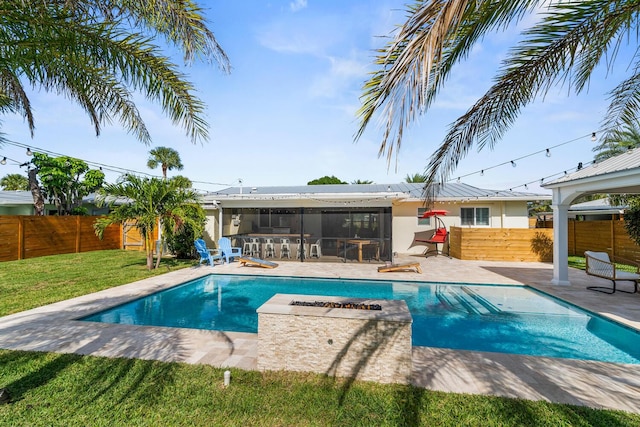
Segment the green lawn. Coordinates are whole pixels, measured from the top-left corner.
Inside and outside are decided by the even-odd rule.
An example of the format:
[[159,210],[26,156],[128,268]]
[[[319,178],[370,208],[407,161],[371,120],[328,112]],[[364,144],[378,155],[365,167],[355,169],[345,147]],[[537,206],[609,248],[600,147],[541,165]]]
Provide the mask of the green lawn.
[[146,270],[145,252],[114,250],[58,255],[7,262],[0,262],[0,316],[25,310],[139,280],[196,264],[196,260],[185,260],[163,259],[159,269],[150,271]]
[[585,270],[586,268],[586,262],[584,257],[578,256],[569,256],[568,259],[568,263],[569,267],[577,268],[578,269]]
[[[435,392],[413,387],[338,380],[314,374],[266,373],[233,370],[230,388],[222,387],[223,369],[175,363],[0,350],[0,388],[7,388],[13,397],[10,404],[0,405],[0,426],[257,426],[597,426],[640,426],[640,415],[565,405],[492,397]],[[144,269],[144,254],[118,251],[56,256],[0,264],[0,311],[5,314],[148,277],[151,273]],[[166,264],[158,273],[195,264],[191,261]]]

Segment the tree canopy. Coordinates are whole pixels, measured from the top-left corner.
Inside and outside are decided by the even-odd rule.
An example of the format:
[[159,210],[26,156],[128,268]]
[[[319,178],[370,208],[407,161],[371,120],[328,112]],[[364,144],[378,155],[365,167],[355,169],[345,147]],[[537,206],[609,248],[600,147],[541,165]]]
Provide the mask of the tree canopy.
[[87,163],[81,160],[66,156],[56,157],[51,157],[46,154],[35,152],[31,162],[35,168],[38,177],[42,195],[55,205],[59,215],[66,215],[82,213],[81,207],[84,197],[98,190],[102,186],[105,176],[101,170],[95,169],[90,169]]
[[[384,126],[380,150],[390,162],[393,152],[400,149],[405,128],[430,108],[452,71],[488,33],[502,31],[514,23],[524,27],[523,39],[509,51],[495,77],[493,86],[462,115],[452,123],[440,146],[432,155],[425,171],[426,183],[444,182],[475,143],[479,148],[495,146],[526,105],[545,96],[552,87],[563,84],[576,95],[588,87],[589,78],[596,67],[603,63],[608,69],[612,68],[623,45],[628,43],[634,50],[639,38],[637,30],[640,2],[629,0],[603,0],[581,1],[541,0],[479,1],[461,0],[417,1],[408,7],[406,21],[398,27],[392,39],[377,55],[373,74],[363,87],[362,105],[359,111],[360,126],[355,139],[360,137],[373,118],[380,113]],[[636,54],[627,68],[627,74],[609,94],[609,105],[602,120],[602,129],[611,132],[625,122],[637,121],[640,113],[640,57]],[[530,14],[538,9],[544,11],[539,20],[524,21]]]
[[347,182],[343,181],[336,177],[332,175],[333,176],[325,176],[308,182],[307,185],[316,185],[335,184],[347,184]]
[[149,151],[150,156],[147,162],[147,166],[151,169],[154,169],[160,165],[162,170],[163,178],[167,178],[167,170],[174,170],[172,169],[183,170],[183,165],[179,153],[174,149],[167,147],[157,147]]
[[118,0],[0,0],[0,88],[0,113],[17,113],[23,116],[32,134],[35,129],[34,111],[26,86],[65,96],[84,108],[98,136],[103,125],[116,121],[144,143],[150,143],[151,137],[134,101],[134,95],[141,93],[149,100],[159,103],[173,123],[184,128],[189,138],[194,142],[208,139],[208,126],[204,116],[204,103],[194,95],[194,87],[163,52],[155,39],[163,39],[170,47],[180,49],[187,64],[196,59],[215,61],[227,72],[229,67],[227,58],[207,24],[201,8],[195,0],[152,0],[140,1]]
[[0,189],[7,191],[15,191],[22,190],[26,191],[29,190],[29,183],[27,177],[23,175],[15,173],[13,174],[8,174],[0,179]]
[[427,180],[426,179],[424,175],[420,173],[415,173],[412,175],[408,174],[405,178],[405,182],[410,183],[423,183]]

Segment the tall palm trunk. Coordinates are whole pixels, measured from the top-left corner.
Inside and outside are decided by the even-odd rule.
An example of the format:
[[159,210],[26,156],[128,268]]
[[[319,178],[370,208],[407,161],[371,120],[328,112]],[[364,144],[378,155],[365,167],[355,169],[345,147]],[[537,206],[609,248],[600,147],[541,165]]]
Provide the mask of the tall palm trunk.
[[153,229],[146,232],[145,236],[145,240],[146,260],[147,258],[146,266],[149,271],[154,269],[154,265],[153,258],[154,250],[152,242],[153,234]]
[[28,178],[30,190],[32,194],[34,202],[35,215],[40,216],[44,215],[45,204],[44,199],[39,184],[37,180],[37,169],[29,169],[28,174]]

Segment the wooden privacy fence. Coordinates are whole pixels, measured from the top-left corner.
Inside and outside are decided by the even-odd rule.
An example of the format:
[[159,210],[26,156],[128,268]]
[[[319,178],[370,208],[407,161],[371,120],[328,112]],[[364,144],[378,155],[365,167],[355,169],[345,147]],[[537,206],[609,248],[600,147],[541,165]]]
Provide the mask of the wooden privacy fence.
[[583,256],[586,250],[607,252],[611,255],[613,255],[633,260],[640,260],[640,248],[630,237],[625,228],[623,220],[602,220],[598,221],[569,221],[568,234],[568,249],[569,255],[576,255]]
[[[551,262],[553,258],[553,229],[549,228],[522,229],[506,228],[472,228],[450,227],[450,252],[453,257],[465,260],[531,261]],[[635,260],[640,260],[640,247],[629,237],[622,220],[580,221],[570,220],[568,224],[568,255],[584,256],[584,252],[588,250],[607,252],[612,255]]]
[[526,261],[552,261],[553,255],[553,229],[494,228],[472,228],[450,227],[450,256],[464,260]]
[[102,241],[95,234],[93,225],[97,217],[77,216],[0,216],[0,261],[6,261],[31,258],[66,253],[75,253],[111,249],[119,249],[123,247],[122,234],[122,227],[118,225],[109,226],[105,231]]

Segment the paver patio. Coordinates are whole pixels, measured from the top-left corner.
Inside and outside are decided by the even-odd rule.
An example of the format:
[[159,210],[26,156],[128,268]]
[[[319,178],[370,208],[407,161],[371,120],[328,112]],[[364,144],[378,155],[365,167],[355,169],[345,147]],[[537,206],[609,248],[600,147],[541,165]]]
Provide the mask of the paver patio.
[[[207,267],[194,267],[0,318],[0,347],[7,349],[59,352],[198,363],[252,369],[256,368],[257,334],[81,322],[74,319],[177,284],[212,273],[421,281],[505,284],[526,284],[629,326],[640,330],[640,294],[619,293],[608,295],[586,290],[586,286],[608,281],[591,278],[579,270],[570,269],[571,286],[561,287],[551,285],[552,265],[543,263],[525,263],[465,261],[443,257],[403,257],[396,262],[420,262],[423,274],[412,272],[378,273],[376,264],[282,262],[277,269],[242,267],[237,263]],[[505,396],[624,410],[640,414],[640,366],[587,361],[420,347],[413,347],[413,384],[433,390]]]

